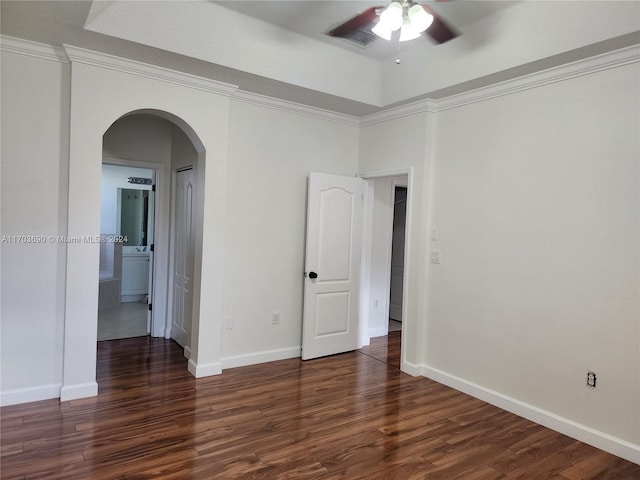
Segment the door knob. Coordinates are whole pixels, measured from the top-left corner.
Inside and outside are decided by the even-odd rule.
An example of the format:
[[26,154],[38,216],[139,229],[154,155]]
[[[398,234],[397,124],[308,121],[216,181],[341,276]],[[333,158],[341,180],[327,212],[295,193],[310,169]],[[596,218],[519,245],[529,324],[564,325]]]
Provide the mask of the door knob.
[[316,272],[311,271],[308,276],[312,279],[316,279],[318,276]]

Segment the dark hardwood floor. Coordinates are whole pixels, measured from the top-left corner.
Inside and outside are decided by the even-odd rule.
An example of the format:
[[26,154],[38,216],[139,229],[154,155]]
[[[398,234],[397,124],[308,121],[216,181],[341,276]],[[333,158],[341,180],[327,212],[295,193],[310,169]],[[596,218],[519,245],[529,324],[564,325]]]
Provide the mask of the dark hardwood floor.
[[[375,344],[365,350],[305,362],[295,359],[226,370],[222,375],[196,380],[187,373],[182,349],[170,341],[146,337],[100,342],[98,348],[98,397],[68,402],[52,400],[1,408],[1,479],[291,479],[518,479],[639,479],[640,467],[429,380],[408,376],[397,369],[392,335],[383,356]],[[393,358],[394,365],[386,364],[386,358]]]
[[359,350],[360,352],[377,360],[400,369],[401,341],[401,331],[390,331],[387,336],[375,337],[370,339],[370,345],[364,347]]

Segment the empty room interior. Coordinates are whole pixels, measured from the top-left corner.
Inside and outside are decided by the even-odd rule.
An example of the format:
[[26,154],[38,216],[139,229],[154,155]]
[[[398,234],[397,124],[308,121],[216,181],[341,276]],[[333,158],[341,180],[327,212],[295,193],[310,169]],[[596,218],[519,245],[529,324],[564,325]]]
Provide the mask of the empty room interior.
[[640,478],[640,3],[636,1],[196,1],[1,1],[1,291],[0,400],[2,420],[1,478],[108,478],[117,466],[124,478],[558,478]]

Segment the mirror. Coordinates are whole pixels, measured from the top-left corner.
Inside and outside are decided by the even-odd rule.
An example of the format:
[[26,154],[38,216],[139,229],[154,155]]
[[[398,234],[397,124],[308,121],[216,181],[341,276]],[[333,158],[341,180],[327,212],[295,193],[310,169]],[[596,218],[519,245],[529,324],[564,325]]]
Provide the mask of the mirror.
[[123,246],[147,246],[148,234],[149,190],[143,190],[118,188],[119,213],[120,219],[119,225],[120,229],[119,233],[124,239]]

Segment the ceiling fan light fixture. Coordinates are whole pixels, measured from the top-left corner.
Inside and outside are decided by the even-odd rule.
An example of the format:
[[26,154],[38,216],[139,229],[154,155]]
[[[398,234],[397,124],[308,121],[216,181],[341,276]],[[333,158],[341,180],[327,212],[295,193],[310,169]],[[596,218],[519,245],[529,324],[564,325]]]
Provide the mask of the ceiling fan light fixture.
[[400,2],[391,2],[388,6],[382,13],[380,16],[380,22],[383,22],[385,29],[392,31],[396,31],[402,27],[403,21],[404,12],[404,8]]
[[[389,41],[406,41],[421,37],[423,32],[437,44],[443,44],[457,37],[459,33],[452,27],[438,14],[427,6],[424,6],[416,2],[424,0],[391,0],[387,7],[371,7],[343,23],[327,33],[329,36],[353,40],[358,36],[366,36],[368,43],[373,42],[377,36]],[[358,42],[362,46],[367,44]],[[393,33],[402,30],[397,34]]]
[[379,20],[377,24],[372,28],[372,32],[376,35],[388,41],[390,41],[392,36],[392,32],[386,25],[382,20]]
[[417,30],[408,17],[406,17],[402,27],[400,31],[400,35],[399,40],[401,42],[412,40],[421,36],[421,32]]
[[407,14],[409,20],[410,20],[412,29],[420,33],[425,31],[432,24],[434,19],[433,15],[429,14],[420,4],[415,4],[409,8]]

